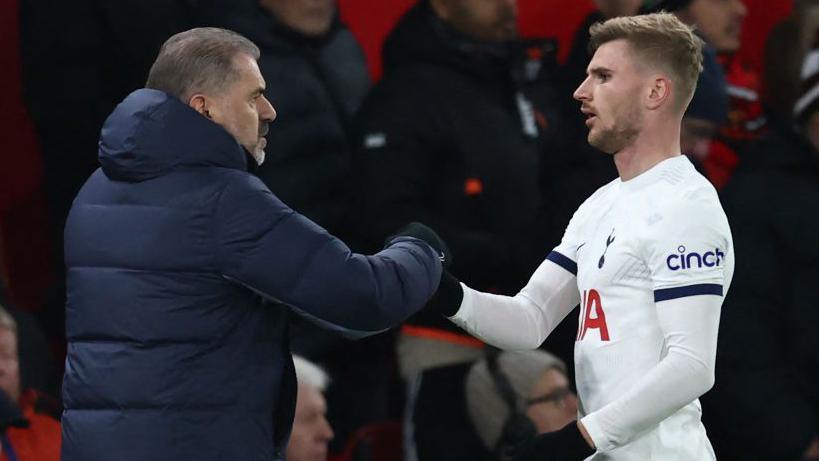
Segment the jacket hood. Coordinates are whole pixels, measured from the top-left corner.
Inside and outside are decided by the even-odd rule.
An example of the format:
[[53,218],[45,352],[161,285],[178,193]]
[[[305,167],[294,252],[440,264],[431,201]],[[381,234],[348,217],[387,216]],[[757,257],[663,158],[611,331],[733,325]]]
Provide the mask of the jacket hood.
[[177,167],[184,166],[214,166],[247,170],[247,153],[231,134],[219,125],[209,120],[179,100],[161,91],[150,89],[141,89],[133,92],[120,103],[104,123],[99,141],[99,158],[103,172],[110,178],[122,181],[137,182],[160,176]]
[[408,11],[401,19],[395,28],[388,36],[384,45],[383,58],[385,73],[403,64],[419,62],[455,68],[464,72],[481,76],[491,76],[498,73],[508,73],[508,65],[514,48],[513,43],[494,43],[477,41],[458,33],[438,18],[434,13],[427,0],[421,0],[418,4]]

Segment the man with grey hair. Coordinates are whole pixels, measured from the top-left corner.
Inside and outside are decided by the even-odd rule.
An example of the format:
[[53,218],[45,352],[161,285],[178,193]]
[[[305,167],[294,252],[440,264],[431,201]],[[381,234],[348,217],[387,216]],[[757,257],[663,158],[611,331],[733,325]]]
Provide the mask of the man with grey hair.
[[329,441],[334,437],[334,433],[326,417],[327,405],[324,396],[329,380],[327,373],[317,365],[295,354],[293,358],[298,385],[298,393],[292,432],[286,455],[287,461],[326,461]]
[[[419,224],[388,240],[386,249],[373,256],[355,254],[342,242],[285,205],[247,169],[263,161],[267,126],[277,114],[264,95],[266,85],[257,65],[260,50],[243,36],[223,29],[199,28],[176,34],[165,42],[150,72],[146,87],[127,96],[106,120],[99,143],[100,168],[88,180],[75,200],[65,230],[67,277],[66,325],[68,344],[64,385],[62,460],[281,460],[290,432],[296,400],[296,381],[288,343],[288,319],[293,312],[333,330],[360,336],[388,329],[423,307],[437,287],[441,272],[440,255],[443,245],[432,232]],[[421,231],[437,248],[406,235]]]

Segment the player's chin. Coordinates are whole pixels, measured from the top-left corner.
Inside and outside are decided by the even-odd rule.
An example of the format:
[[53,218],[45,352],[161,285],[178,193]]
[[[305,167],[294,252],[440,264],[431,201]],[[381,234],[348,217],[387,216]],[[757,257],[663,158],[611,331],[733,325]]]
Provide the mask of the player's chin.
[[612,145],[604,136],[596,135],[596,133],[590,132],[587,140],[589,145],[602,152],[608,154],[613,154],[619,150]]

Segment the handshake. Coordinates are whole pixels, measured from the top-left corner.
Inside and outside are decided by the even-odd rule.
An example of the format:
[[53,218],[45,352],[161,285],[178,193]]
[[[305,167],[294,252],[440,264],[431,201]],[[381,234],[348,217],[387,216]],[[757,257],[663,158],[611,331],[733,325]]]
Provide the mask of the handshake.
[[446,270],[452,264],[452,255],[447,245],[434,230],[418,222],[412,222],[387,239],[386,243],[387,247],[396,239],[403,237],[409,237],[421,240],[431,247],[438,255],[443,267],[441,278],[437,292],[428,302],[427,307],[448,317],[455,315],[460,307],[463,297],[463,290],[459,280]]

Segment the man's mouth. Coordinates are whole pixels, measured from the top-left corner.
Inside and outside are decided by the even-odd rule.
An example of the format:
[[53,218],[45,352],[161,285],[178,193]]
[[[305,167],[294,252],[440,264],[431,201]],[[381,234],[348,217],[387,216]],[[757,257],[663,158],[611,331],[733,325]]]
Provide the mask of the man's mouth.
[[592,110],[585,108],[581,108],[581,112],[586,116],[585,124],[590,127],[592,123],[596,118],[596,112],[595,114]]

